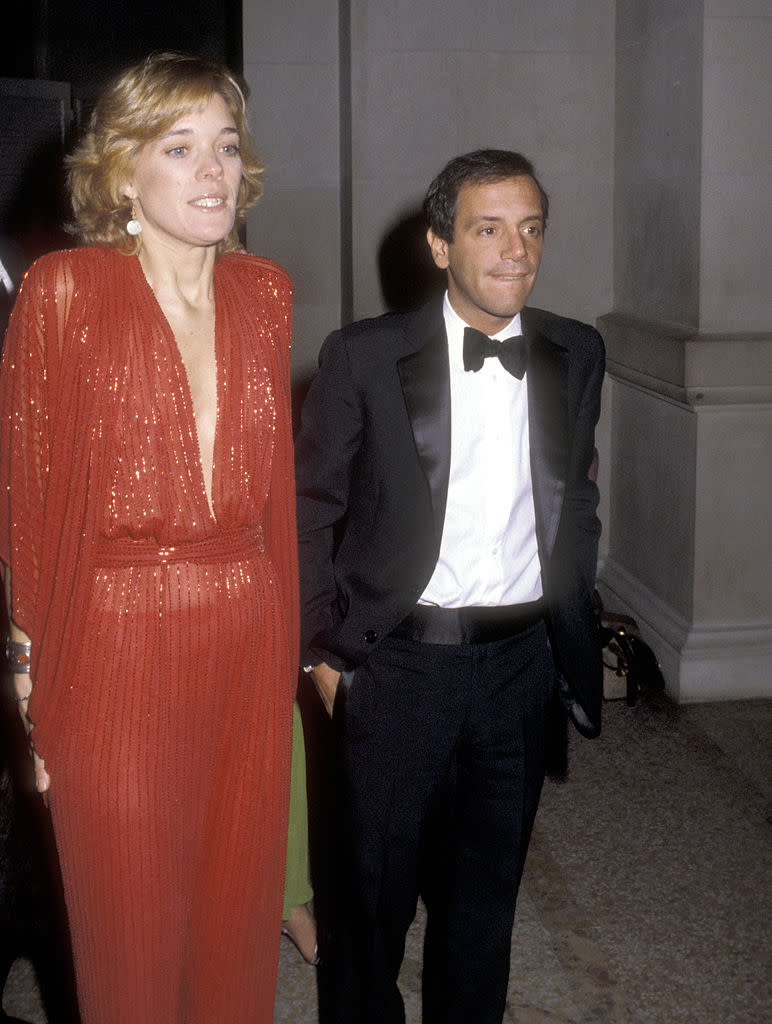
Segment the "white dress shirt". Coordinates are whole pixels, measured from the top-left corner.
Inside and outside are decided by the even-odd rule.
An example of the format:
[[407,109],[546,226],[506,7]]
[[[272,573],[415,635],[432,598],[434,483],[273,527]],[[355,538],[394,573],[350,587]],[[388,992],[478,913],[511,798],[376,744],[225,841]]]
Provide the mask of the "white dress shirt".
[[[463,339],[465,324],[453,310],[446,294],[443,307],[449,351],[451,410],[451,457],[446,512],[438,562],[419,603],[448,607],[511,605],[533,601],[543,596],[535,527],[535,516],[531,475],[526,376],[522,381],[507,372],[496,357],[487,358],[479,372],[463,370]],[[507,327],[492,337],[499,341],[521,333],[519,312]]]

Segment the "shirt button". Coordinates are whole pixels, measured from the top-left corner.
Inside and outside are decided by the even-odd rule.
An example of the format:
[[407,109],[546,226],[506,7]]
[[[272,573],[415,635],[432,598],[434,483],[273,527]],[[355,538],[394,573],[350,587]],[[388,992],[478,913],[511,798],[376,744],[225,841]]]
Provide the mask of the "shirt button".
[[368,644],[373,644],[377,642],[378,636],[377,632],[373,629],[369,629],[364,632],[363,636],[363,640]]

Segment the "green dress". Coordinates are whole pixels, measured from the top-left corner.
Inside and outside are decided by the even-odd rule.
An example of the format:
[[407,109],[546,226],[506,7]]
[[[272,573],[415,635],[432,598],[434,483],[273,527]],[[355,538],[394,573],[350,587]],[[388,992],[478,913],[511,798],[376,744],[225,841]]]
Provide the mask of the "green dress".
[[306,782],[305,744],[299,705],[295,702],[293,712],[292,751],[285,887],[282,920],[288,919],[292,907],[302,905],[312,899],[313,893],[309,879],[308,834],[308,816]]

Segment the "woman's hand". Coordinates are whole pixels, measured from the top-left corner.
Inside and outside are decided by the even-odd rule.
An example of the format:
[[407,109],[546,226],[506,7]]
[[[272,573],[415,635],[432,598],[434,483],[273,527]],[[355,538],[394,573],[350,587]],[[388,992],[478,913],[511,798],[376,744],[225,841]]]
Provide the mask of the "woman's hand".
[[35,783],[37,791],[42,794],[46,793],[50,787],[50,776],[46,770],[44,761],[32,748],[32,753],[35,775]]

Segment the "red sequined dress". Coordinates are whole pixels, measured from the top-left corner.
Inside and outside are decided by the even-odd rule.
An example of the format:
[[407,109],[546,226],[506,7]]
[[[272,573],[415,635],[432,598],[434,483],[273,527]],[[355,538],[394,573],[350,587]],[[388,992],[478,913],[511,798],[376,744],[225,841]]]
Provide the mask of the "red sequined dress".
[[0,381],[0,558],[12,568],[13,618],[32,638],[34,741],[51,774],[50,804],[65,887],[83,1024],[269,1024],[272,1020],[282,901],[292,708],[297,661],[297,585],[289,380],[291,285],[279,266],[246,254],[228,254],[215,264],[217,407],[211,509],[206,495],[190,390],[179,350],[137,258],[94,247],[43,256],[27,275],[8,329]]

